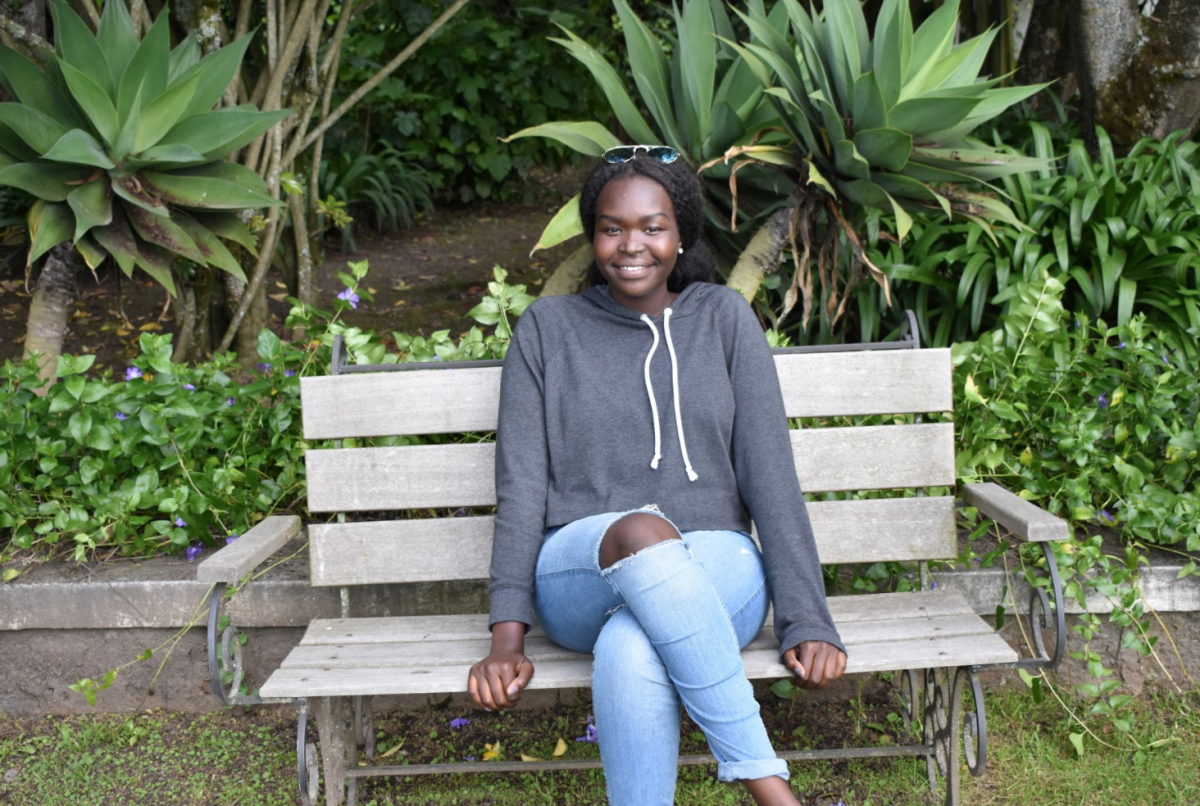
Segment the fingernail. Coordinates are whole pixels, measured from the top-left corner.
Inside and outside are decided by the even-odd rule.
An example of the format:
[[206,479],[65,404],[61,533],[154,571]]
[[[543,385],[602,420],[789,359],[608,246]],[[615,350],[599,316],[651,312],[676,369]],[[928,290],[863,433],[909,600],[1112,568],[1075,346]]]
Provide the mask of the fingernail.
[[484,710],[487,712],[491,713],[493,709],[485,707]]
[[508,688],[507,693],[509,697],[513,697],[517,694],[519,689],[517,685],[513,684]]

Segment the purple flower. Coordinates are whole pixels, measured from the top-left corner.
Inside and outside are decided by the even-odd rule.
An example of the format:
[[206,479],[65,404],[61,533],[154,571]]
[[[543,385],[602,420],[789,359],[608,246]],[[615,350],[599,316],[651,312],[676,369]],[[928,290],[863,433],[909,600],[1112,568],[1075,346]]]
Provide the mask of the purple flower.
[[271,370],[271,363],[263,363],[261,362],[256,365],[259,370],[265,372]]
[[1077,330],[1081,328],[1081,323],[1079,318],[1076,318],[1075,323],[1076,328]]
[[193,384],[187,383],[182,386],[183,389],[189,391],[193,391],[195,390],[195,386]]
[[239,537],[239,533],[232,533],[226,537],[226,544],[228,545],[234,542]]
[[127,419],[127,415],[122,412],[117,411],[114,416],[117,419],[123,421]]
[[360,298],[352,289],[346,288],[343,292],[338,294],[337,298],[345,301],[349,304],[351,308],[356,308]]
[[453,729],[458,729],[466,726],[472,723],[469,718],[455,718],[450,721],[450,727]]
[[971,559],[975,564],[980,565],[981,565],[982,561],[982,559],[978,557],[975,557]]
[[931,582],[930,589],[935,589],[938,587],[938,583],[936,581],[932,581],[934,582]]
[[181,518],[177,516],[175,520],[175,526],[181,528],[187,527],[188,523]]
[[463,759],[465,761],[475,761],[477,757],[471,756],[464,756]]
[[187,548],[186,554],[188,562],[193,562],[202,551],[202,547],[200,544],[196,544]]
[[1170,365],[1170,363],[1166,355],[1162,353],[1161,357],[1165,364]]
[[587,720],[587,725],[584,736],[575,739],[576,742],[598,743],[599,742],[597,730],[594,724],[594,718],[590,715]]
[[291,377],[295,375],[294,371],[290,369],[286,369],[284,372],[284,376],[287,377]]
[[137,366],[131,366],[126,368],[125,377],[126,382],[142,377],[143,375],[142,371]]
[[1127,344],[1123,341],[1116,346],[1116,349],[1123,349],[1126,345]]
[[1109,399],[1107,393],[1103,393],[1097,397],[1097,403],[1100,408],[1107,408],[1109,405]]
[[227,404],[228,408],[233,406],[235,401],[233,397],[227,397]]
[[1098,521],[1110,523],[1111,524],[1116,522],[1107,509],[1102,509],[1097,511],[1096,517]]

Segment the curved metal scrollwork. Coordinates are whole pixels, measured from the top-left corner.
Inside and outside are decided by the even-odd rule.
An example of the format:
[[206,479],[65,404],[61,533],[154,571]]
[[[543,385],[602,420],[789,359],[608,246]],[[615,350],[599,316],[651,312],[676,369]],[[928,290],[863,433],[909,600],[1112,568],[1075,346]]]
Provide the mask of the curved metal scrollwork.
[[943,668],[925,670],[925,685],[923,738],[924,744],[931,746],[931,753],[926,757],[928,775],[931,788],[937,791],[939,781],[945,781],[945,806],[959,806],[959,736],[962,726],[962,694],[965,677],[961,672]]
[[373,714],[373,697],[355,697],[353,701],[354,711],[354,727],[355,739],[357,744],[367,759],[373,759],[375,755],[375,734]]
[[1046,650],[1042,631],[1049,628],[1050,603],[1044,588],[1036,586],[1031,588],[1029,616],[1034,647],[1038,656],[1033,665],[1042,668],[1055,668],[1060,664],[1064,654],[1066,630],[1065,625],[1065,610],[1062,593],[1062,586],[1054,554],[1048,543],[1042,543],[1042,549],[1044,554],[1054,596],[1054,610],[1056,634],[1054,651],[1052,655]]
[[[218,582],[214,587],[210,597],[207,636],[207,643],[210,684],[213,692],[224,705],[252,705],[262,703],[261,697],[240,694],[245,674],[242,647],[239,632],[231,623],[220,630],[221,611],[226,585]],[[223,674],[230,674],[230,682],[227,688],[222,679]],[[220,638],[218,649],[218,634]]]
[[966,668],[958,668],[956,676],[961,680],[956,680],[955,690],[969,697],[967,707],[963,709],[962,736],[964,754],[971,776],[980,777],[986,769],[987,737],[986,711],[980,683],[974,673]]
[[900,682],[900,696],[905,729],[911,729],[914,719],[918,718],[920,714],[919,691],[915,672],[910,669],[902,672]]
[[298,783],[300,800],[303,806],[316,806],[319,796],[319,755],[315,743],[307,742],[307,725],[309,713],[309,707],[306,699],[301,698],[297,731],[297,737]]

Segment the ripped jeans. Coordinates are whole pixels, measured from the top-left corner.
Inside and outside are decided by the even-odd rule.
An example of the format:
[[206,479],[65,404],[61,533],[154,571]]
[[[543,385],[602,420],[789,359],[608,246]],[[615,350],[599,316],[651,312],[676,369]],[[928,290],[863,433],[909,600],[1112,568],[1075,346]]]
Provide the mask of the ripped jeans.
[[[778,776],[788,779],[787,764],[774,755],[738,651],[756,636],[764,623],[770,602],[761,555],[753,540],[743,531],[688,531],[678,539],[655,544],[602,570],[599,565],[600,544],[609,527],[629,512],[594,515],[547,531],[538,559],[536,578],[536,608],[539,621],[551,639],[570,650],[594,652],[593,695],[596,721],[610,804],[617,806],[672,805],[676,782],[681,702],[703,731],[718,762],[718,779],[728,781]],[[662,515],[653,506],[634,511]]]

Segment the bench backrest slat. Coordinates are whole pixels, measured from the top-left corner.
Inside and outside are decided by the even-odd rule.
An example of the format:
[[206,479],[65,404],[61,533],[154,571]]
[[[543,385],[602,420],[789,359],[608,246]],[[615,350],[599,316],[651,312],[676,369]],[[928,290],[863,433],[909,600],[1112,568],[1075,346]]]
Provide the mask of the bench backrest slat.
[[[312,512],[393,510],[438,507],[486,506],[495,504],[494,469],[495,443],[462,444],[315,450],[307,453],[308,505]],[[801,487],[808,493],[954,485],[953,425],[940,423],[842,428],[802,429],[790,431]]]
[[[487,578],[491,552],[492,520],[490,516],[311,525],[309,531],[311,561],[310,579],[313,586],[329,586]],[[943,558],[955,554],[954,498],[948,497],[875,499],[810,503],[809,511],[822,563],[868,562]]]
[[[369,373],[338,376],[303,377],[301,383],[303,401],[302,416],[306,440],[490,431],[496,428],[501,367]],[[907,350],[775,355],[775,360],[789,417],[823,417],[951,411],[950,351],[946,349]]]

